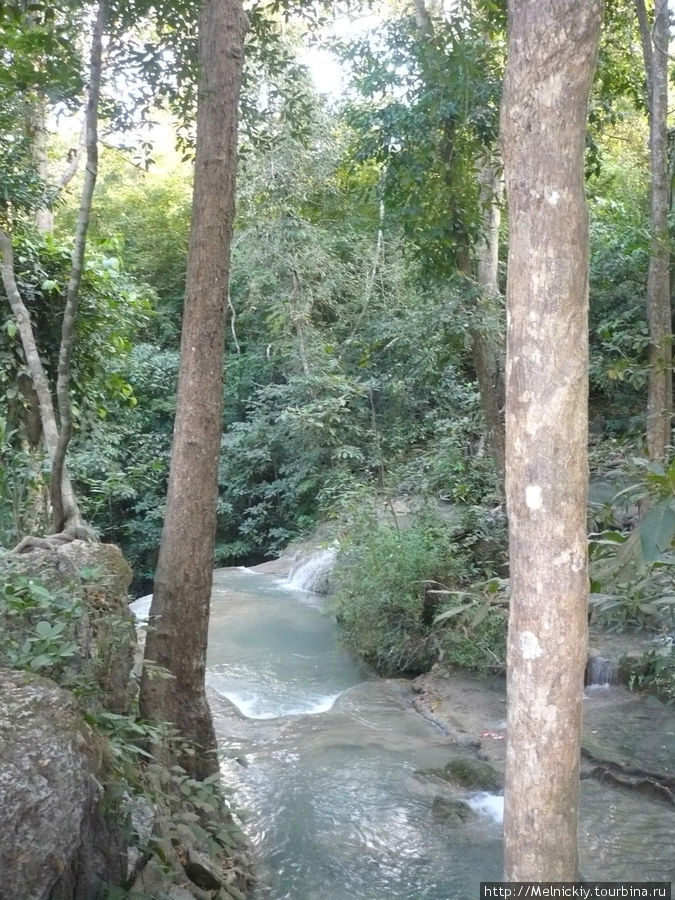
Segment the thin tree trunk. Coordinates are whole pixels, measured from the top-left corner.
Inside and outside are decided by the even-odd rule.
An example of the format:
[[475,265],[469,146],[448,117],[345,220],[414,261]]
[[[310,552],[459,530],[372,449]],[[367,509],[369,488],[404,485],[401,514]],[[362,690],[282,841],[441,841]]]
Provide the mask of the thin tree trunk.
[[69,281],[67,288],[57,373],[56,392],[60,422],[58,442],[52,462],[52,487],[51,494],[55,531],[59,531],[72,523],[82,524],[74,492],[63,492],[63,475],[66,451],[72,435],[73,424],[70,391],[71,359],[75,336],[75,324],[92,202],[98,171],[98,111],[101,83],[103,36],[107,22],[109,5],[107,0],[99,0],[96,22],[93,29],[89,76],[89,84],[85,123],[87,160],[74,243]]
[[509,881],[572,881],[578,878],[577,832],[583,679],[587,648],[587,561],[586,538],[588,357],[588,220],[585,200],[583,161],[588,98],[595,66],[603,9],[602,0],[558,0],[554,3],[512,0],[509,9],[508,59],[502,106],[502,133],[509,211],[509,247],[507,299],[506,482],[511,564],[511,598],[507,666],[508,715],[505,802],[505,879]]
[[422,37],[429,40],[433,37],[433,27],[425,0],[414,0],[414,4],[416,24]]
[[10,236],[0,228],[0,254],[2,258],[2,273],[3,285],[19,330],[26,362],[38,400],[43,432],[50,461],[52,460],[58,443],[58,429],[48,379],[44,370],[35,339],[29,313],[16,283],[13,246]]
[[[13,248],[10,236],[0,228],[0,256],[2,260],[2,275],[3,285],[19,330],[26,362],[38,401],[43,435],[49,459],[53,461],[58,443],[58,428],[48,379],[44,370],[35,339],[29,313],[18,288],[15,277]],[[64,492],[74,494],[67,472],[63,472]]]
[[[476,375],[488,444],[502,490],[504,482],[505,453],[504,446],[504,431],[501,412],[502,400],[499,353],[481,327],[470,328],[470,338],[473,364]],[[484,211],[483,227],[478,246],[478,255],[475,280],[480,290],[479,307],[487,313],[491,304],[499,294],[498,281],[498,242],[500,219],[499,201],[502,188],[492,165],[486,163],[480,167],[481,199]],[[434,37],[433,21],[426,0],[414,0],[415,21],[421,38],[430,42]],[[464,246],[457,250],[457,265],[459,272],[468,278],[473,278],[473,268],[468,237]],[[451,166],[454,141],[453,126],[448,126],[441,151],[446,165]]]
[[635,0],[642,42],[647,86],[650,129],[650,166],[651,178],[650,199],[651,221],[651,240],[647,287],[647,315],[650,339],[647,414],[647,444],[649,456],[654,460],[665,461],[671,441],[672,401],[672,346],[670,280],[670,252],[668,230],[669,193],[670,189],[668,159],[668,72],[669,16],[667,0],[655,0],[653,31],[650,32],[644,0]]
[[152,679],[145,667],[141,685],[140,704],[144,718],[172,721],[183,736],[197,747],[196,756],[179,758],[194,776],[202,778],[218,770],[214,730],[205,692],[205,670],[216,517],[217,483],[223,401],[222,378],[230,252],[234,210],[238,105],[246,21],[240,0],[204,0],[199,25],[200,77],[192,227],[189,254],[177,406],[166,511],[144,657],[170,671],[171,680]]

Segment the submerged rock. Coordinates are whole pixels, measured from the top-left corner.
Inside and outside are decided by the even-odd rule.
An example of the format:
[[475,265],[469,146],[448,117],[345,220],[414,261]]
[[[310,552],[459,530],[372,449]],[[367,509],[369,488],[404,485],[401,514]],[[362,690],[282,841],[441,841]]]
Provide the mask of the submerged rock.
[[442,770],[442,778],[460,787],[472,790],[483,790],[488,791],[501,789],[501,781],[497,772],[489,763],[468,758],[451,760]]
[[432,806],[432,813],[437,819],[442,820],[451,824],[462,824],[477,817],[476,813],[471,808],[465,801],[445,798],[445,797],[438,796],[434,798]]

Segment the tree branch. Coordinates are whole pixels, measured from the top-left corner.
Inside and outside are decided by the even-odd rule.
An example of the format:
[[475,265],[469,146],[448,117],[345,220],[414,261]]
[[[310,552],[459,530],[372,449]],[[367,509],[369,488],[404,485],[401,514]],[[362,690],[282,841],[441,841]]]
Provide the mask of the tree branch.
[[651,115],[653,99],[652,98],[653,89],[652,85],[653,57],[652,37],[647,14],[646,7],[644,0],[634,0],[639,27],[641,42],[642,46],[647,87],[647,104]]
[[69,151],[68,160],[68,164],[57,183],[57,194],[61,192],[70,182],[77,172],[79,165],[86,143],[86,117],[83,122],[78,141],[77,146]]

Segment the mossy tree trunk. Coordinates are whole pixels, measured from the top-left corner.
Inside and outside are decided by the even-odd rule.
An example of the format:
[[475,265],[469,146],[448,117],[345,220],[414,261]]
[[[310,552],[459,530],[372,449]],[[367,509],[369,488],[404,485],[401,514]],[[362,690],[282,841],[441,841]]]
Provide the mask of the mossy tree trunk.
[[502,106],[502,134],[509,213],[506,397],[506,486],[510,541],[511,591],[507,670],[508,711],[505,798],[505,878],[510,881],[575,880],[578,874],[577,830],[583,679],[587,648],[586,616],[588,584],[586,538],[588,363],[588,221],[584,190],[584,146],[589,91],[595,67],[603,9],[603,0],[512,0],[509,9],[508,59]]

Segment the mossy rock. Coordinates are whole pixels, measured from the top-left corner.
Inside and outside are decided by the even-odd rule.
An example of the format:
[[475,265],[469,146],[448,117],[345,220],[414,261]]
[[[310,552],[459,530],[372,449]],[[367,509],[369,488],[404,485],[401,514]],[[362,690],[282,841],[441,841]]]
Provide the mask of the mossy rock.
[[471,790],[495,791],[501,789],[501,781],[498,773],[489,763],[469,758],[457,758],[446,764],[443,768],[435,773],[443,779],[459,787]]
[[[36,548],[25,554],[0,553],[0,574],[6,583],[10,579],[24,577],[72,600],[72,606],[81,605],[82,615],[71,617],[63,634],[63,641],[73,641],[78,651],[69,664],[72,670],[92,680],[100,687],[102,704],[111,711],[124,714],[130,709],[130,674],[133,665],[136,639],[133,617],[128,606],[128,589],[131,579],[131,569],[118,548],[112,545],[77,540],[48,549]],[[49,611],[36,607],[20,615],[4,615],[0,605],[0,626],[5,634],[19,644],[32,635],[39,619],[50,619]]]
[[460,825],[472,820],[477,816],[466,801],[450,799],[438,796],[433,799],[432,810],[434,817],[447,823]]

